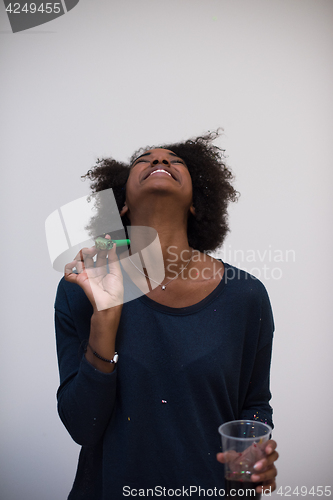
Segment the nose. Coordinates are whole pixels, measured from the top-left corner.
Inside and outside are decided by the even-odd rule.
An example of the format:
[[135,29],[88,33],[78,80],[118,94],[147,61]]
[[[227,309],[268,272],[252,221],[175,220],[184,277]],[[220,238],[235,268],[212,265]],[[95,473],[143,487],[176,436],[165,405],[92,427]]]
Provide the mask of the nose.
[[170,165],[170,164],[169,160],[162,156],[158,158],[156,158],[152,161],[152,165],[156,165],[161,163],[162,164],[166,165]]

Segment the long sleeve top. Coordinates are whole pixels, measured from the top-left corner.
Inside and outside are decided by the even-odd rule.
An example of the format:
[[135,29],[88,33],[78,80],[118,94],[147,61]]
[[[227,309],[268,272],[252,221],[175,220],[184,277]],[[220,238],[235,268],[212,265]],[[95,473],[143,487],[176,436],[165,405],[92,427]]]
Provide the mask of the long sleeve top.
[[176,490],[186,497],[192,485],[191,498],[199,497],[199,488],[214,489],[224,488],[223,466],[216,459],[216,453],[222,450],[218,427],[224,422],[237,419],[261,420],[272,426],[272,410],[270,406],[269,377],[274,326],[270,302],[264,285],[252,276],[226,263],[225,273],[219,284],[205,299],[194,305],[182,308],[173,308],[159,304],[144,295],[124,304],[116,339],[116,349],[119,354],[119,360],[113,373],[103,373],[93,367],[85,358],[83,348],[89,336],[92,307],[81,288],[62,279],[59,284],[55,305],[55,317],[60,386],[57,394],[59,416],[73,439],[82,446],[75,481],[69,496],[69,500],[120,500],[127,496],[146,496],[150,490],[158,497],[161,488]]

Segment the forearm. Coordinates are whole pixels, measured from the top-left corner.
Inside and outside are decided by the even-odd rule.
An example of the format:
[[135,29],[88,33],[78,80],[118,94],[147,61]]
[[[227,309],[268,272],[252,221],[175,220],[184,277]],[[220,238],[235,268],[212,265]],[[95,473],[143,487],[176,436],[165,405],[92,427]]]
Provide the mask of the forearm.
[[266,344],[257,354],[246,396],[241,407],[240,419],[258,420],[267,423],[273,427],[272,416],[272,409],[269,403],[271,398],[270,387],[270,376],[271,344]]
[[94,312],[91,318],[91,324],[89,340],[90,349],[88,348],[85,355],[88,362],[98,370],[104,373],[111,373],[115,368],[115,364],[106,362],[101,360],[93,354],[93,351],[97,352],[101,357],[111,360],[114,356],[115,352],[115,342],[122,309],[122,305],[120,305],[110,309]]
[[58,410],[60,418],[73,439],[79,444],[85,446],[93,446],[98,443],[104,433],[113,412],[116,394],[116,371],[109,374],[102,373],[96,369],[83,358],[78,372],[72,379],[60,386],[58,393]]
[[[87,358],[83,353],[83,348],[88,338],[93,349],[105,358],[113,359],[115,339],[121,313],[120,308],[106,312],[94,313],[89,318],[90,324],[85,331],[85,322],[75,324],[69,314],[56,308],[56,322],[57,344],[61,384],[57,394],[59,416],[73,439],[81,445],[91,446],[97,443],[101,438],[111,417],[115,401],[117,372],[108,373],[109,364],[99,360],[92,353],[87,352]],[[112,371],[115,365],[111,364]],[[64,307],[64,301],[60,304]]]

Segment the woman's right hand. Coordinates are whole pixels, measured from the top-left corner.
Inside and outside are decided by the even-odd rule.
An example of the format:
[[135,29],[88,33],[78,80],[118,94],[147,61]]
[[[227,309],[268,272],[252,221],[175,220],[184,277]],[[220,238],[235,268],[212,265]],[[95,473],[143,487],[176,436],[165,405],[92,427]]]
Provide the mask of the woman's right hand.
[[[124,292],[123,283],[123,279],[116,251],[116,245],[114,244],[113,248],[109,250],[97,250],[95,246],[88,248],[83,248],[77,255],[74,260],[66,265],[64,274],[65,280],[77,284],[83,289],[91,303],[95,312],[111,308],[123,304],[123,298]],[[93,258],[97,253],[96,266],[94,263]],[[75,267],[77,272],[72,272]],[[106,268],[108,263],[109,272]],[[107,234],[106,238],[111,239]]]

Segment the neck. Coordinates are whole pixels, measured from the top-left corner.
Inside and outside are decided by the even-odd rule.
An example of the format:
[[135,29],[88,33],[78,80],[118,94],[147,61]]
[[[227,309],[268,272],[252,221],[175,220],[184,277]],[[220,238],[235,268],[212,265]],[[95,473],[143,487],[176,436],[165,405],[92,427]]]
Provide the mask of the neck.
[[190,258],[190,249],[187,236],[187,213],[180,207],[167,198],[160,197],[155,200],[150,199],[149,207],[141,205],[131,215],[131,245],[132,253],[141,249],[146,246],[140,237],[140,233],[144,235],[144,230],[134,230],[135,227],[145,227],[154,229],[158,235],[164,261],[167,265],[171,260],[174,262],[184,260],[184,256],[186,261]]
[[192,250],[188,243],[187,234],[179,230],[175,231],[167,231],[165,227],[159,231],[155,228],[141,226],[130,226],[131,252],[132,255],[144,250],[144,260],[149,268],[163,265],[165,270],[165,279],[170,279],[186,265],[192,256]]

